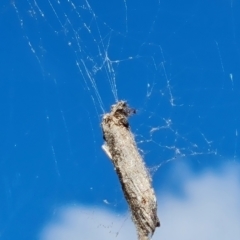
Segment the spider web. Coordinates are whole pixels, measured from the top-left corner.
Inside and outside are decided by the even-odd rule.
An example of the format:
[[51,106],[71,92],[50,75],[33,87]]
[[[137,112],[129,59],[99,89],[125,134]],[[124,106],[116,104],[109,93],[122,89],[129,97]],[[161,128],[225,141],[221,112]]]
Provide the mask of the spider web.
[[[86,216],[87,221],[94,222],[100,229],[106,229],[105,239],[115,237],[126,239],[123,232],[130,226],[116,217],[113,222],[104,224],[97,211],[99,206],[122,216],[127,208],[111,164],[101,151],[102,139],[100,125],[102,115],[110,110],[110,106],[121,99],[126,100],[138,113],[129,121],[139,147],[155,183],[161,180],[162,169],[167,169],[171,162],[188,160],[195,167],[201,165],[216,165],[222,159],[238,159],[239,155],[238,133],[240,116],[236,113],[239,108],[239,83],[235,79],[239,79],[239,71],[236,66],[239,61],[239,54],[237,44],[238,33],[234,17],[236,8],[233,2],[226,4],[229,14],[221,13],[221,17],[228,20],[223,27],[228,37],[224,38],[218,35],[217,29],[222,23],[218,25],[211,18],[206,21],[200,17],[200,12],[205,11],[206,5],[199,3],[152,2],[142,1],[140,5],[124,0],[111,2],[56,0],[47,0],[43,2],[35,0],[28,0],[23,3],[18,1],[11,2],[16,22],[23,38],[21,45],[25,47],[27,70],[32,71],[33,81],[38,86],[42,103],[38,108],[41,113],[39,123],[43,126],[46,145],[43,149],[44,155],[34,160],[37,168],[29,175],[38,182],[50,182],[47,192],[49,204],[43,204],[43,188],[39,190],[40,201],[39,206],[47,205],[50,216],[55,209],[70,202],[74,205],[80,202],[86,206],[96,206],[96,210],[78,213]],[[22,138],[16,140],[16,147],[37,137],[36,130],[39,124],[31,122],[29,127],[24,127]],[[51,181],[40,168],[45,168],[48,176],[52,176]],[[62,210],[64,216],[70,214]],[[87,223],[81,222],[87,229]],[[208,6],[211,10],[215,6]],[[52,193],[51,187],[55,189]]]

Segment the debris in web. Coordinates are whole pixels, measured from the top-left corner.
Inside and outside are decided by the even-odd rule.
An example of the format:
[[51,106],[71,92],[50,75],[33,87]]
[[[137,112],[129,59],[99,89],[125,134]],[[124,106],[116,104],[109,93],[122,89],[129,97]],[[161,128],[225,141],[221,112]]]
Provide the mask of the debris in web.
[[151,184],[151,178],[146,168],[143,160],[139,152],[132,133],[131,132],[128,121],[128,117],[136,112],[129,107],[125,101],[120,101],[111,106],[111,112],[104,115],[101,126],[103,131],[103,135],[105,142],[103,146],[104,150],[110,158],[120,181],[124,195],[127,201],[132,214],[132,219],[136,227],[138,235],[138,240],[150,240],[156,228],[160,226],[160,222],[157,215],[157,203],[155,194]]

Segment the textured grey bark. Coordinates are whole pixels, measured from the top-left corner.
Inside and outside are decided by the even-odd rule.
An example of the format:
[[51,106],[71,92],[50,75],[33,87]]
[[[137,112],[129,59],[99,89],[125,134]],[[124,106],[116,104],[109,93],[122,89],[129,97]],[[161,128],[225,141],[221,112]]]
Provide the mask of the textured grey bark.
[[138,151],[133,135],[130,130],[128,118],[133,112],[124,101],[121,101],[111,107],[111,112],[103,116],[102,127],[105,144],[103,147],[106,152],[111,159],[122,187],[123,192],[132,213],[132,218],[137,230],[139,240],[150,240],[156,228],[161,225],[157,216],[157,203],[155,194],[151,184],[151,178],[146,168],[142,158]]

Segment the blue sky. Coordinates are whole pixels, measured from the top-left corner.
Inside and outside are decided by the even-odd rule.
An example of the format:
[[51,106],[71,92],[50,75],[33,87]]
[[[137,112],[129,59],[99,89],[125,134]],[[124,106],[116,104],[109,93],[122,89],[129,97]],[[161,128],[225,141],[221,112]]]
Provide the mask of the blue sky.
[[129,1],[125,0],[109,1],[80,1],[30,0],[22,2],[16,0],[11,2],[4,0],[0,7],[1,44],[0,93],[1,105],[0,134],[0,237],[5,240],[16,239],[24,240],[109,239],[136,239],[136,234],[120,185],[111,163],[101,149],[103,141],[100,125],[102,117],[117,100],[126,100],[138,113],[129,120],[139,148],[153,179],[153,185],[157,195],[161,228],[157,229],[153,239],[239,239],[240,209],[239,149],[240,113],[240,59],[239,4],[234,1]]

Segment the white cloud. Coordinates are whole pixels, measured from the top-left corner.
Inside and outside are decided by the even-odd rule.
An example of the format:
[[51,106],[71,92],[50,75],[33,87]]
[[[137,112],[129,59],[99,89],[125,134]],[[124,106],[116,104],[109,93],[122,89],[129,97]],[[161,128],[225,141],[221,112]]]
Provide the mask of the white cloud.
[[132,224],[128,215],[124,217],[99,209],[87,209],[83,207],[71,207],[62,208],[59,212],[59,216],[57,221],[50,223],[44,228],[40,238],[42,240],[99,240],[116,239],[120,240],[127,239],[134,239],[136,234],[133,224]]
[[181,199],[175,198],[171,195],[167,196],[158,196],[161,202],[159,203],[162,226],[153,239],[166,239],[203,240],[224,240],[228,239],[235,240],[240,240],[240,191],[239,166],[235,165],[230,166],[226,166],[218,172],[214,172],[208,171],[199,176],[195,177],[193,175],[184,180],[184,190],[186,198]]
[[[153,240],[161,239],[162,240],[176,239],[181,240],[240,240],[240,234],[240,170],[239,165],[236,164],[226,165],[220,170],[214,172],[210,170],[196,176],[189,169],[180,167],[174,169],[181,169],[181,175],[178,170],[172,171],[173,176],[171,181],[178,180],[181,184],[184,195],[182,198],[169,193],[162,193],[158,195],[159,207],[159,215],[161,222],[161,227],[157,229],[154,235]],[[125,216],[122,215],[118,216],[114,213],[99,209],[88,209],[81,206],[72,206],[62,208],[59,212],[57,220],[48,223],[42,231],[40,240],[109,240],[116,239],[120,240],[133,239],[137,239],[134,227],[128,214]]]

